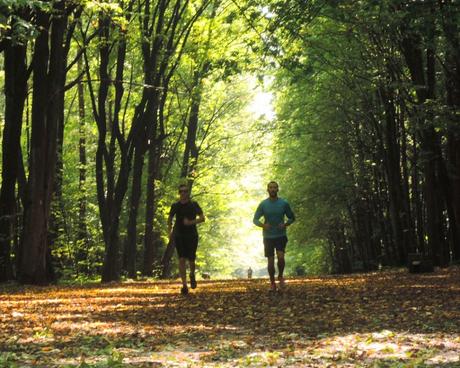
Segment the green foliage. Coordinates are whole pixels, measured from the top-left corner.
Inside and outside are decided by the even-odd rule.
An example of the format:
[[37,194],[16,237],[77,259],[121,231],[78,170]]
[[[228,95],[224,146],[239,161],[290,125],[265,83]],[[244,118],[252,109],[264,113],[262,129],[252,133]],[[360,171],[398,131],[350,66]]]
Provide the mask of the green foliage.
[[[344,15],[344,10],[326,6],[321,9],[325,14],[312,20],[295,18],[296,12],[304,12],[304,18],[313,14],[297,8],[298,3],[294,2],[294,14],[288,14],[278,7],[276,15],[284,21],[279,37],[288,38],[291,42],[279,41],[284,50],[282,64],[287,68],[277,73],[277,95],[278,131],[275,151],[276,161],[275,171],[282,181],[290,184],[283,191],[291,202],[300,221],[290,230],[294,248],[297,254],[293,261],[304,267],[307,258],[310,263],[306,268],[318,272],[329,271],[331,266],[330,242],[338,228],[349,225],[347,218],[349,209],[356,200],[355,185],[356,165],[354,127],[354,121],[360,120],[360,99],[363,93],[371,93],[372,86],[363,81],[373,79],[373,71],[358,57],[367,50],[352,34],[345,21],[342,25],[336,18]],[[361,78],[358,85],[354,78]]]
[[[331,270],[330,259],[327,253],[328,249],[327,243],[321,239],[316,240],[314,239],[310,239],[306,242],[298,245],[297,240],[291,240],[289,243],[289,247],[286,253],[286,274],[295,276],[328,274]],[[296,239],[295,235],[291,238]]]
[[[285,2],[271,2],[266,13],[269,20],[267,50],[283,68],[276,71],[276,82],[278,123],[275,153],[277,175],[290,185],[282,190],[293,204],[295,210],[302,222],[290,230],[295,247],[319,241],[325,244],[324,265],[337,264],[339,258],[365,259],[376,241],[372,263],[376,264],[379,257],[389,257],[391,241],[401,244],[401,239],[388,240],[384,234],[394,227],[403,214],[410,206],[413,213],[419,208],[417,187],[409,188],[425,173],[418,173],[421,163],[415,163],[414,153],[425,145],[419,138],[431,126],[439,136],[449,137],[447,125],[453,116],[443,98],[425,99],[423,104],[417,104],[422,86],[413,83],[414,60],[425,55],[409,56],[401,45],[405,42],[420,44],[421,50],[430,48],[439,54],[444,46],[442,38],[435,39],[429,35],[439,24],[442,9],[433,4],[397,4],[393,2],[301,2],[293,0],[286,6]],[[391,213],[392,201],[402,202],[404,198],[394,199],[398,184],[405,188],[408,202],[398,215]],[[392,167],[391,155],[387,151],[397,150],[398,168]],[[436,91],[445,89],[440,79],[436,84]],[[404,173],[400,184],[392,179]],[[415,239],[408,245],[414,247]],[[427,163],[425,155],[421,162]]]
[[[227,277],[250,267],[256,270],[265,267],[260,230],[250,222],[257,204],[264,198],[266,181],[276,179],[281,185],[280,195],[289,200],[299,220],[289,230],[287,273],[313,274],[334,271],[340,251],[359,261],[364,257],[363,244],[375,244],[372,262],[387,255],[383,249],[393,242],[391,231],[391,185],[388,165],[388,151],[392,143],[397,147],[398,175],[403,176],[407,186],[425,184],[421,169],[427,156],[417,157],[424,143],[419,137],[429,126],[439,138],[441,156],[450,154],[451,145],[447,143],[458,131],[456,108],[447,102],[450,95],[445,89],[450,77],[448,69],[457,52],[446,30],[449,21],[455,26],[459,16],[428,4],[401,4],[390,1],[249,1],[233,3],[191,1],[184,7],[175,35],[153,23],[142,30],[143,25],[154,20],[146,16],[144,2],[129,2],[84,0],[71,3],[84,7],[70,45],[64,115],[64,144],[59,158],[62,162],[62,193],[57,193],[54,199],[50,237],[55,268],[66,280],[91,281],[101,270],[106,249],[100,218],[103,205],[97,195],[95,158],[99,141],[105,143],[102,168],[104,180],[114,167],[116,184],[122,155],[132,127],[146,107],[143,103],[153,94],[166,102],[144,119],[158,124],[157,136],[147,144],[157,148],[158,171],[155,175],[155,202],[146,203],[148,153],[144,160],[141,197],[136,228],[138,236],[137,265],[142,264],[146,209],[155,206],[154,230],[160,238],[159,252],[163,252],[168,241],[166,221],[171,203],[177,199],[177,184],[186,181],[193,184],[193,196],[203,207],[207,220],[200,228],[201,237],[197,263],[200,271]],[[37,10],[50,12],[54,2],[2,0],[0,4],[0,33],[19,43],[33,42],[37,34],[34,15]],[[435,94],[417,104],[422,86],[414,84],[402,45],[407,40],[419,43],[422,52],[433,47],[437,53]],[[198,157],[189,160],[190,171],[182,178],[185,140],[193,103],[198,103],[198,122],[195,146]],[[270,85],[276,101],[276,118],[257,116],[248,106]],[[122,204],[119,234],[121,249],[126,238],[130,202],[127,194]],[[425,207],[417,189],[407,188],[407,211]],[[27,177],[30,125],[24,124],[21,141]],[[108,46],[108,80],[100,80],[102,46]],[[127,49],[122,81],[114,81],[122,45]],[[389,100],[393,104],[397,131],[391,138],[388,130]],[[102,128],[96,124],[97,111],[103,108],[107,111],[107,127]],[[84,117],[78,103],[77,78],[83,83]],[[99,104],[97,93],[108,81],[107,100]],[[83,138],[87,161],[83,165],[79,156]],[[371,229],[365,238],[360,227],[365,221]],[[100,24],[107,19],[107,36],[102,35]],[[112,133],[110,127],[118,118],[120,130]],[[32,112],[26,108],[24,121],[30,124]],[[85,206],[84,222],[80,217],[79,207],[83,202]],[[169,23],[174,11],[168,8],[164,15]],[[103,197],[112,183],[104,182]],[[29,47],[28,61],[33,59],[33,48]],[[434,37],[430,38],[428,32],[434,23]],[[121,89],[124,93],[120,100],[115,100]],[[87,177],[79,179],[83,168]],[[25,106],[31,106],[31,93]],[[114,106],[120,107],[117,117]]]
[[[193,196],[200,204],[204,211],[207,219],[205,223],[199,226],[200,240],[198,251],[197,265],[200,271],[211,273],[212,277],[221,276],[229,277],[237,267],[258,266],[263,258],[261,238],[259,232],[252,224],[253,212],[263,195],[265,161],[263,157],[271,147],[257,144],[264,138],[258,127],[262,122],[254,119],[250,111],[245,111],[245,107],[253,97],[248,85],[246,77],[235,77],[215,82],[221,73],[217,71],[209,75],[203,84],[203,97],[200,111],[202,124],[199,128],[198,141],[201,151],[194,179]],[[160,200],[159,208],[165,215],[177,194],[178,176],[172,176],[173,182],[167,185],[169,194]]]
[[0,355],[0,368],[17,368],[20,366],[15,362],[17,361],[17,357],[15,353],[3,352],[1,352]]
[[33,0],[35,1],[1,0],[0,3],[0,35],[2,39],[6,38],[11,40],[13,44],[23,44],[30,40],[34,39],[38,33],[36,27],[25,14],[27,14],[26,9],[46,11],[51,11],[51,6],[48,2]]
[[[167,243],[166,221],[171,203],[176,200],[178,182],[184,181],[180,177],[185,131],[183,126],[188,117],[192,97],[198,90],[202,94],[197,139],[200,154],[195,170],[190,174],[194,181],[194,195],[204,209],[208,220],[200,229],[201,238],[198,259],[200,271],[228,277],[239,266],[258,268],[263,260],[260,232],[252,226],[252,215],[258,200],[263,197],[265,159],[271,143],[261,147],[258,142],[265,139],[264,122],[246,108],[254,97],[255,80],[251,74],[242,74],[260,67],[259,59],[246,44],[256,45],[257,34],[250,29],[233,5],[221,9],[218,1],[210,5],[194,25],[175,71],[171,76],[167,98],[162,117],[166,139],[162,147],[160,173],[155,181],[156,194],[154,228],[161,236],[160,257]],[[92,116],[92,96],[100,85],[96,77],[99,66],[99,47],[106,41],[111,47],[109,72],[113,78],[116,61],[116,50],[121,38],[126,41],[128,53],[125,62],[125,73],[121,133],[126,138],[136,113],[135,109],[142,99],[142,88],[145,84],[145,72],[142,68],[142,51],[139,45],[144,37],[139,30],[139,21],[143,11],[128,13],[119,2],[101,2],[87,1],[81,4],[86,7],[71,46],[69,60],[79,56],[84,46],[91,84],[83,77],[85,117],[80,117],[77,88],[66,91],[64,140],[62,156],[62,196],[56,197],[53,207],[54,228],[52,253],[56,270],[65,283],[81,283],[94,280],[102,267],[105,249],[100,220],[95,177],[95,158],[99,132]],[[143,234],[145,227],[144,215],[146,210],[145,193],[147,176],[145,165],[142,185],[143,191],[138,214],[138,268],[143,262]],[[97,31],[98,19],[102,14],[111,20],[108,39],[95,38],[89,42],[90,33]],[[120,219],[120,245],[125,240],[128,217],[129,196],[126,195]],[[86,235],[82,240],[79,233],[80,219],[78,206],[82,200],[86,205],[85,221]],[[82,73],[77,64],[73,64],[67,77],[70,82]],[[82,165],[78,154],[84,137],[87,163]],[[106,109],[110,110],[115,98],[115,89],[109,88]],[[202,71],[199,88],[194,87],[197,71]],[[119,154],[114,152],[115,168],[120,165]],[[84,168],[87,177],[80,183],[80,172]],[[105,139],[108,146],[113,137],[106,135]],[[252,255],[251,261],[245,255],[249,249]],[[25,147],[28,140],[23,134]]]

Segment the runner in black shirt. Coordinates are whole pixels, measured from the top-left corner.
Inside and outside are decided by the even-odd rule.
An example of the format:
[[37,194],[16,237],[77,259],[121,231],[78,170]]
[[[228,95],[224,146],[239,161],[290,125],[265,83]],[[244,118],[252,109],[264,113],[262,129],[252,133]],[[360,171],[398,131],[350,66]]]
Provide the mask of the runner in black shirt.
[[[186,261],[188,258],[190,270],[190,284],[192,289],[196,288],[195,265],[196,252],[198,244],[198,234],[196,224],[204,222],[205,220],[203,212],[198,203],[190,199],[188,187],[180,184],[179,189],[180,200],[172,205],[170,211],[168,219],[168,231],[171,239],[175,244],[179,259],[179,271],[183,286],[180,292],[185,295],[188,291],[186,276]],[[175,216],[174,227],[171,225]]]

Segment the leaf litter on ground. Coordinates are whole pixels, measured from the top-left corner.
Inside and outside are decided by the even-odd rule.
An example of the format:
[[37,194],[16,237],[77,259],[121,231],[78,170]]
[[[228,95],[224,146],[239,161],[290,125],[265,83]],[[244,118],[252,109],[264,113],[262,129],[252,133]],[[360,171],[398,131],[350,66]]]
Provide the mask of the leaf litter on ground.
[[20,287],[9,284],[0,287],[0,367],[233,367],[237,366],[312,367],[460,367],[460,270],[454,267],[428,274],[412,275],[403,270],[341,276],[287,278],[287,289],[282,293],[269,293],[267,279],[200,281],[198,288],[185,297],[179,294],[179,282],[150,281],[81,286]]

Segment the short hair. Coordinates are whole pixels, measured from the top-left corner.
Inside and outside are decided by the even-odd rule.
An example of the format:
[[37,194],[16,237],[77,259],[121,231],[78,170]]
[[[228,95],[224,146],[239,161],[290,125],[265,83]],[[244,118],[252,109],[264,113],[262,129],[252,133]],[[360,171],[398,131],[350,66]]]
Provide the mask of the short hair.
[[186,187],[188,191],[188,185],[183,183],[178,186],[178,190],[180,191],[180,189],[185,187],[185,189]]
[[267,189],[270,184],[275,184],[278,188],[279,186],[279,184],[275,181],[270,181],[267,185]]

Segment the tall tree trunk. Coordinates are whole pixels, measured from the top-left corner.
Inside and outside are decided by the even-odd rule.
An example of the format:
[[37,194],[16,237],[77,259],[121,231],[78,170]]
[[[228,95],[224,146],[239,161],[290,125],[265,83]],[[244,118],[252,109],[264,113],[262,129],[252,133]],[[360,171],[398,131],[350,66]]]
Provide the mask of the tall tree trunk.
[[[77,239],[76,237],[77,249],[76,255],[77,271],[80,271],[80,267],[79,263],[88,260],[88,249],[89,245],[87,224],[86,220],[87,214],[86,176],[87,166],[86,139],[86,128],[85,117],[86,119],[84,88],[82,81],[79,81],[77,86],[78,96],[79,135],[79,173],[78,222]],[[78,61],[78,71],[80,75],[83,71],[83,65],[81,57]],[[83,269],[87,274],[89,271],[87,264]]]
[[397,250],[398,264],[402,265],[406,263],[407,249],[407,240],[404,235],[404,227],[401,219],[406,216],[403,206],[402,183],[400,161],[398,139],[397,121],[393,94],[385,87],[379,87],[380,98],[385,110],[385,126],[384,130],[385,148],[384,152],[385,156],[385,171],[388,185],[389,195],[389,199],[390,217],[395,245]]
[[131,194],[129,208],[129,215],[127,229],[127,236],[124,249],[124,270],[127,270],[129,278],[136,278],[137,235],[137,220],[140,201],[142,190],[142,179],[145,151],[145,149],[140,141],[135,149],[133,171],[131,189]]
[[11,251],[11,245],[15,236],[15,227],[17,213],[16,206],[16,192],[15,188],[18,176],[20,165],[22,159],[20,141],[23,113],[27,90],[27,79],[26,48],[26,44],[15,44],[9,41],[4,52],[5,92],[5,123],[3,132],[2,151],[2,183],[0,193],[0,282],[6,281],[13,278],[13,270],[10,253]]
[[[105,247],[101,281],[106,282],[119,280],[121,265],[120,258],[119,227],[123,201],[128,188],[128,184],[132,161],[133,149],[132,138],[137,126],[135,118],[127,134],[120,126],[120,119],[121,103],[124,93],[123,80],[126,49],[126,35],[122,31],[118,36],[117,41],[116,74],[114,83],[115,89],[113,105],[109,97],[109,90],[112,84],[110,72],[111,51],[115,49],[111,41],[111,30],[114,25],[109,15],[100,11],[98,22],[99,52],[99,64],[98,73],[99,85],[97,97],[92,82],[90,65],[86,51],[83,52],[85,63],[85,71],[87,76],[89,93],[94,116],[98,130],[98,138],[96,154],[96,175],[97,197]],[[131,15],[132,0],[127,5],[127,14]],[[134,115],[138,115],[138,107]]]
[[[413,164],[411,171],[411,194],[414,210],[416,221],[416,233],[417,245],[416,250],[421,253],[426,254],[428,253],[425,238],[426,227],[425,214],[423,208],[423,196],[421,186],[423,185],[422,181],[420,177],[420,171],[417,164]],[[420,158],[419,150],[417,146],[417,139],[414,134],[412,138],[413,142],[412,153],[414,163],[417,163],[421,161]]]
[[[105,282],[116,281],[120,276],[120,263],[119,224],[123,201],[127,190],[133,151],[132,141],[130,137],[135,129],[135,123],[131,128],[130,133],[126,140],[119,126],[119,115],[121,108],[121,101],[123,94],[123,72],[126,50],[124,41],[120,40],[118,47],[115,89],[115,102],[113,110],[111,104],[107,104],[111,82],[109,67],[111,48],[109,37],[110,33],[111,21],[107,15],[101,14],[99,20],[100,57],[99,72],[100,80],[97,103],[94,96],[91,83],[89,83],[93,109],[99,132],[96,156],[96,178],[98,202],[105,246],[105,251],[101,281]],[[89,76],[89,63],[85,54],[86,72]],[[115,158],[118,154],[119,158],[119,170],[115,166]],[[109,132],[110,132],[108,145],[106,140]],[[113,116],[113,121],[109,120]]]
[[406,127],[406,120],[404,114],[404,109],[400,108],[399,119],[400,141],[400,146],[401,168],[402,192],[404,213],[403,224],[404,223],[407,242],[407,253],[414,253],[417,247],[417,240],[415,230],[415,224],[412,210],[411,209],[410,182],[410,175],[408,161],[408,153],[409,146],[408,141],[409,139]]
[[[458,19],[454,2],[450,0],[448,1],[438,1],[441,13],[441,23],[446,41],[445,60],[445,67],[447,99],[447,105],[451,107],[454,113],[460,111],[460,40]],[[453,211],[455,222],[449,215],[450,219],[449,225],[454,233],[452,252],[452,258],[456,261],[460,261],[460,157],[460,139],[459,118],[453,121],[452,128],[449,129],[447,140],[447,153],[450,171],[448,174],[451,181],[451,187],[450,185]]]
[[19,251],[18,264],[18,271],[19,279],[25,283],[43,284],[51,281],[52,276],[49,272],[48,228],[54,178],[56,168],[58,123],[61,113],[59,109],[63,107],[66,56],[64,52],[63,39],[67,24],[67,16],[64,11],[65,1],[59,1],[54,4],[53,12],[59,14],[50,20],[50,15],[37,9],[37,22],[39,33],[35,43],[34,54],[34,62],[31,151],[29,173],[24,211],[24,223],[23,236]]
[[[423,162],[424,185],[423,192],[425,200],[426,210],[426,227],[428,238],[428,250],[432,258],[435,265],[442,263],[442,253],[446,243],[444,236],[442,196],[438,180],[438,169],[439,161],[443,157],[436,157],[440,151],[437,134],[430,122],[426,118],[420,121],[421,150],[423,154],[422,158]],[[426,78],[421,47],[419,38],[415,36],[409,37],[403,38],[402,49],[414,85],[418,86],[416,91],[419,106],[422,107],[426,100],[434,98],[434,53],[432,46],[428,47],[427,53]]]
[[[110,81],[109,79],[108,68],[110,52],[109,37],[109,28],[110,20],[102,15],[99,19],[99,57],[100,57],[98,70],[100,81],[98,91],[97,106],[96,108],[93,97],[93,109],[98,128],[98,140],[95,160],[97,197],[105,247],[103,269],[101,278],[103,282],[108,281],[113,281],[118,279],[117,271],[112,272],[111,267],[116,267],[116,263],[109,265],[108,262],[112,261],[111,250],[111,216],[112,212],[111,197],[113,194],[113,184],[114,180],[112,155],[106,145],[107,131],[107,115],[106,106]],[[88,60],[85,57],[87,74],[90,68]],[[88,75],[89,86],[91,91],[91,79]],[[113,279],[110,279],[112,273],[114,274]],[[107,177],[105,181],[105,174]]]
[[[56,276],[52,262],[51,251],[59,246],[59,240],[66,231],[66,226],[65,207],[63,201],[62,181],[63,179],[63,151],[64,129],[64,98],[62,101],[58,101],[57,104],[63,104],[60,106],[56,106],[56,109],[59,113],[56,131],[56,166],[54,178],[48,232],[48,255],[50,262],[47,262],[48,272],[51,278],[55,280]],[[62,88],[64,89],[65,79],[62,84]],[[70,257],[73,261],[73,256],[71,253]]]
[[152,276],[155,262],[158,256],[155,247],[157,235],[154,230],[154,224],[153,224],[156,211],[155,184],[155,180],[158,176],[159,158],[161,140],[157,138],[157,129],[158,115],[154,114],[152,125],[149,129],[150,144],[148,150],[148,171],[146,191],[146,202],[145,225],[144,248],[144,261],[143,274],[147,276]]

